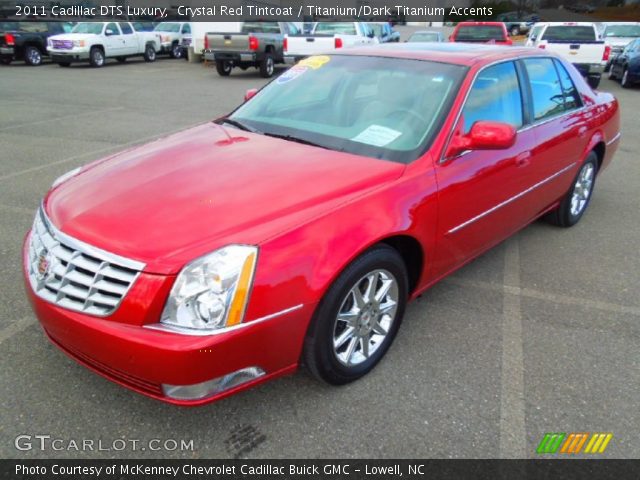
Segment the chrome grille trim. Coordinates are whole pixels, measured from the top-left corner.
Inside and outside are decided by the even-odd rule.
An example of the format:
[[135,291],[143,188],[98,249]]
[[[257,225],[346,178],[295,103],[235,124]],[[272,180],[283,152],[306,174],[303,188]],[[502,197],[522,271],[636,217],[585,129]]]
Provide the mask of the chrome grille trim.
[[40,298],[64,308],[97,316],[109,316],[116,310],[143,269],[145,264],[110,253],[87,244],[65,234],[52,225],[41,207],[37,212],[29,240],[29,280],[34,291]]

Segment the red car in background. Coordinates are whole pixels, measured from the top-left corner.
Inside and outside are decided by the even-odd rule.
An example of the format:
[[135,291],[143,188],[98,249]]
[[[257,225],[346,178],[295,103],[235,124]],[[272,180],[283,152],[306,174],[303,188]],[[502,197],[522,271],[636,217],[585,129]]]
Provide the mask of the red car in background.
[[502,22],[459,22],[448,39],[452,42],[475,43],[484,43],[504,45],[512,45],[513,43],[508,34],[505,24]]
[[278,77],[228,116],[100,160],[59,178],[46,195],[24,244],[23,265],[28,296],[48,338],[70,356],[99,374],[136,391],[174,404],[193,405],[209,402],[295,370],[302,363],[319,378],[336,385],[356,380],[370,371],[386,353],[400,327],[406,304],[442,278],[542,216],[563,228],[576,224],[587,210],[597,177],[610,163],[620,140],[618,103],[611,94],[592,90],[571,64],[543,50],[443,43],[422,50],[406,45],[346,50],[337,54],[308,58]]

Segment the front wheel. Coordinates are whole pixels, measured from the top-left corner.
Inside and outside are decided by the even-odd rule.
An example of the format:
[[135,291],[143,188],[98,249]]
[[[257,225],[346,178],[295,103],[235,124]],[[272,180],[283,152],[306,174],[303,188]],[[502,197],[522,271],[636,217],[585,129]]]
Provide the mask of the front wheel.
[[314,376],[329,383],[337,385],[349,383],[363,376],[375,367],[389,348],[398,330],[403,317],[408,295],[407,273],[403,260],[396,250],[388,246],[378,246],[365,253],[348,266],[332,285],[319,305],[308,331],[303,354],[305,364]]
[[147,62],[154,62],[156,59],[156,53],[155,49],[152,45],[148,45],[145,47],[144,56],[144,60]]
[[552,212],[547,216],[547,220],[552,224],[563,227],[570,227],[576,224],[581,219],[589,204],[595,183],[596,176],[598,168],[598,162],[597,155],[591,151],[575,178],[570,190],[562,201],[558,209]]
[[90,66],[98,68],[103,66],[105,62],[105,58],[104,53],[102,49],[97,47],[93,47],[90,52]]
[[172,58],[177,59],[182,57],[182,49],[179,44],[178,45],[177,43],[173,45],[171,50],[170,55]]

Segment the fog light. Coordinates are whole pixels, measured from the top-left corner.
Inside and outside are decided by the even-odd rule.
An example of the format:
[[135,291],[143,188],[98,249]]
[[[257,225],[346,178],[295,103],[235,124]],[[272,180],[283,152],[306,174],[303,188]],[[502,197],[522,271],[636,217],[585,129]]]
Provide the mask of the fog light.
[[164,395],[171,398],[179,400],[197,400],[212,396],[255,379],[260,377],[265,374],[265,371],[259,367],[248,367],[208,381],[197,384],[181,386],[163,384],[162,387]]

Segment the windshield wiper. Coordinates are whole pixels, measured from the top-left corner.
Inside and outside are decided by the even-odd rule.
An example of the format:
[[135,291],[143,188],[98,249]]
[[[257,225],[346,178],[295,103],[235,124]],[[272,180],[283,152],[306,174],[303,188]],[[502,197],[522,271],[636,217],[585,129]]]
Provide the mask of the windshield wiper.
[[243,123],[233,119],[228,118],[224,118],[216,122],[216,123],[221,124],[226,123],[240,129],[244,131],[247,131],[253,133],[261,133],[255,129]]
[[314,142],[290,135],[286,134],[278,134],[266,132],[263,132],[263,135],[281,139],[293,142],[302,144],[321,148],[331,150],[339,150],[328,147]]

